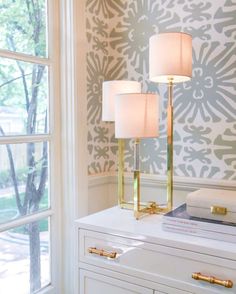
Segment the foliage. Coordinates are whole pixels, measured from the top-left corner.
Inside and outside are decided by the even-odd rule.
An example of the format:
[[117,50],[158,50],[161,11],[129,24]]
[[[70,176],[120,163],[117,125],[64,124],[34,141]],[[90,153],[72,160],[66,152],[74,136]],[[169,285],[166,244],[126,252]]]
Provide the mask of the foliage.
[[[2,170],[4,171],[0,171],[0,189],[2,189],[12,187],[12,179],[11,175],[10,170]],[[24,185],[25,185],[27,179],[28,173],[33,172],[32,170],[28,170],[27,168],[18,168],[16,171],[16,176],[17,182],[19,186]],[[37,176],[39,181],[39,175],[41,170],[41,166],[37,165],[36,170]],[[0,207],[1,209],[1,204]]]
[[[0,171],[0,189],[9,188],[7,187],[12,187],[12,180],[10,172],[10,170],[3,170],[5,171]],[[25,168],[22,168],[17,170],[17,181],[19,185],[21,185],[25,183],[27,171]],[[0,206],[2,209],[1,205]]]
[[[46,33],[45,0],[4,0],[0,7],[0,48],[41,57],[47,57]],[[37,121],[44,121],[43,116],[45,119],[47,104],[47,74],[45,68],[39,65],[4,58],[0,58],[0,106],[11,107],[12,112],[18,110],[18,115],[24,120],[25,126],[25,133],[27,133],[27,118],[30,101],[30,94],[37,91],[37,102],[36,117]],[[37,78],[41,71],[43,71],[41,78]]]
[[0,10],[1,14],[0,21],[0,47],[6,49],[33,55],[39,56],[46,57],[47,53],[46,38],[46,32],[45,1],[41,0],[4,0],[0,5]]
[[[1,207],[0,214],[0,223],[6,222],[11,219],[14,218],[15,218],[16,214],[18,214],[18,210],[14,197],[15,196],[11,194],[11,195],[0,197],[0,209]],[[39,207],[40,210],[44,210],[48,208],[48,189],[45,189],[45,192]],[[40,231],[47,231],[47,226],[43,225],[41,225]],[[25,195],[23,194],[25,193],[20,193],[20,198],[23,199]]]

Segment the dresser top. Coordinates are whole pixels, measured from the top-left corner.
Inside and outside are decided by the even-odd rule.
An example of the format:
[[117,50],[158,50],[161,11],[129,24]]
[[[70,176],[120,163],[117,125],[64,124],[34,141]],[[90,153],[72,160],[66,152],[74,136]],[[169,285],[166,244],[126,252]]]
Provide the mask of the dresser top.
[[117,206],[88,216],[80,219],[76,221],[77,228],[90,230],[114,235],[118,235],[126,238],[130,238],[147,242],[157,244],[198,252],[205,254],[236,260],[236,244],[188,235],[168,232],[163,231],[161,223],[162,219],[162,215],[149,215],[144,217],[139,220],[136,220],[133,215],[133,211],[121,209]]

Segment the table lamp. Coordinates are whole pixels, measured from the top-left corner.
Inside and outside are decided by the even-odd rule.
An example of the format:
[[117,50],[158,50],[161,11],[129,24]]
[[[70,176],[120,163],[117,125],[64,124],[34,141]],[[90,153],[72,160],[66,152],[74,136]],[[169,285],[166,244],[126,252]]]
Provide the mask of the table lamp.
[[[110,81],[103,81],[102,100],[102,121],[113,122],[115,121],[115,96],[120,93],[141,93],[141,83],[136,81],[120,80],[114,80]],[[133,208],[133,205],[125,201],[124,192],[124,139],[118,139],[118,203],[121,208]]]
[[188,34],[180,32],[171,32],[167,33],[161,33],[152,36],[149,41],[149,79],[154,82],[163,83],[168,83],[168,95],[167,118],[167,204],[168,210],[171,210],[173,206],[173,84],[190,80],[192,76],[192,37]]
[[141,210],[140,191],[140,174],[139,153],[140,139],[145,138],[150,138],[159,136],[159,96],[155,94],[136,94],[132,93],[128,94],[122,94],[116,95],[115,102],[115,137],[119,139],[135,138],[134,159],[134,178],[133,189],[134,211],[134,215],[137,220],[144,213],[156,213],[152,209],[152,207],[147,207]]

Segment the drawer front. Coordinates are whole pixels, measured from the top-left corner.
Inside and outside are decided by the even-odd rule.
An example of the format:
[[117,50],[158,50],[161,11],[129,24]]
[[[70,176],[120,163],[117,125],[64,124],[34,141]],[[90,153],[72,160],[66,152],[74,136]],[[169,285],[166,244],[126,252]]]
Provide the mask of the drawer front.
[[168,291],[166,292],[155,291],[154,294],[194,294],[192,293],[180,290],[173,289],[169,288],[171,289],[165,291]]
[[103,275],[88,271],[84,270],[80,270],[80,294],[115,294],[153,294],[153,290],[149,289],[129,283],[116,279]]
[[[196,293],[211,293],[236,293],[236,261],[224,259],[217,257],[160,245],[153,244],[127,238],[85,230],[80,230],[79,238],[80,246],[79,258],[81,262],[103,267],[104,268],[132,275],[159,283]],[[223,280],[230,280],[235,284],[231,290],[224,287],[193,279],[191,273],[199,272],[203,275],[216,277]]]

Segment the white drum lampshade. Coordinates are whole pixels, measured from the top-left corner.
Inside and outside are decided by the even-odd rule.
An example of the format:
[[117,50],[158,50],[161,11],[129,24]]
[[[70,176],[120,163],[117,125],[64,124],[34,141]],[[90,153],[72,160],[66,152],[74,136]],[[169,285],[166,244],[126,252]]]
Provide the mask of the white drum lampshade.
[[117,94],[124,93],[140,93],[141,91],[141,83],[140,83],[136,81],[113,80],[114,81],[107,81],[103,82],[103,89],[102,94],[103,92],[102,103],[102,121],[115,121],[115,97]]
[[192,76],[192,39],[191,35],[185,33],[179,32],[171,32],[169,33],[162,33],[154,35],[150,38],[149,43],[149,77],[151,81],[162,83],[169,83],[171,78],[173,83],[184,82],[190,80]]
[[122,94],[116,95],[115,100],[115,138],[136,138],[159,137],[159,96],[155,94],[132,94]]

